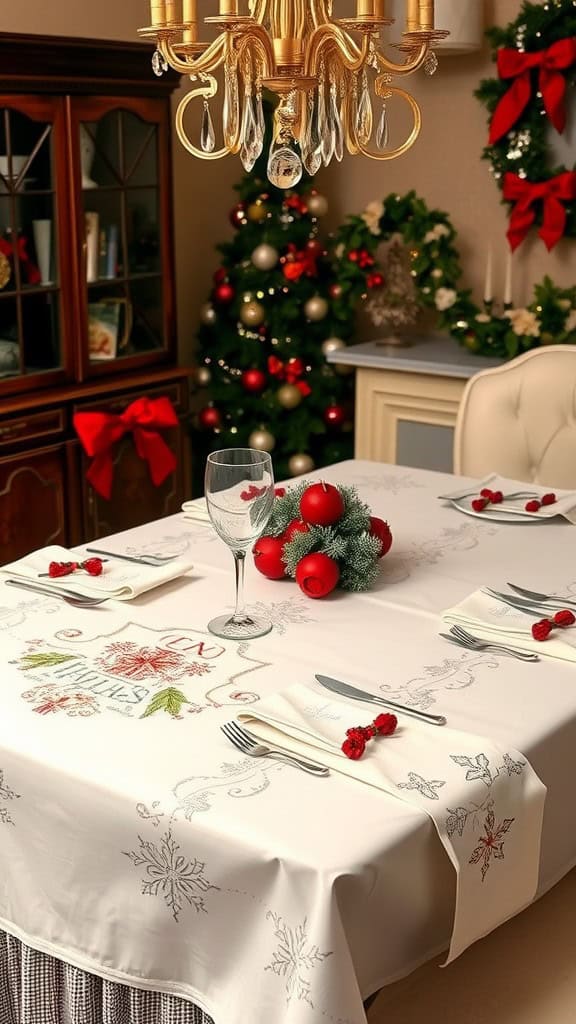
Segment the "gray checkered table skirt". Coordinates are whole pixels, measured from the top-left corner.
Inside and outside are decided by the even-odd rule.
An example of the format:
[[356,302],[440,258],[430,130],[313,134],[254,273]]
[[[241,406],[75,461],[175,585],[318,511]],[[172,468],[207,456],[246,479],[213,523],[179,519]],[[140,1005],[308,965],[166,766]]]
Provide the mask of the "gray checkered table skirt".
[[0,931],[0,1024],[215,1024],[198,1006],[177,997],[161,993],[138,990],[124,985],[107,981],[78,969],[46,954],[33,950],[5,932]]

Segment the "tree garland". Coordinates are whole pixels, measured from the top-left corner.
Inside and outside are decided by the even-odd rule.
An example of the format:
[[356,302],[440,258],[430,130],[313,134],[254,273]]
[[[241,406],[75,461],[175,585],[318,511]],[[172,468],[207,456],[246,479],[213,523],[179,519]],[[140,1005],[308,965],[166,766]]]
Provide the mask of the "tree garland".
[[490,162],[493,174],[511,211],[508,237],[513,250],[523,241],[534,222],[539,228],[539,234],[550,250],[562,236],[576,239],[576,162],[571,169],[551,165],[547,139],[551,122],[557,132],[563,132],[566,120],[566,91],[576,84],[576,6],[572,0],[546,0],[542,3],[525,2],[517,19],[504,28],[493,27],[486,33],[493,47],[499,77],[484,80],[475,94],[486,106],[490,114],[490,137],[482,156]]
[[496,309],[491,302],[478,307],[472,299],[470,290],[459,289],[458,284],[462,272],[459,254],[455,244],[456,232],[446,212],[429,209],[425,202],[412,191],[403,196],[391,194],[384,200],[371,202],[361,216],[350,216],[334,236],[333,251],[339,264],[338,275],[340,290],[334,301],[334,316],[344,315],[345,309],[367,299],[375,274],[384,281],[383,267],[378,263],[377,252],[382,243],[397,237],[403,242],[409,253],[417,297],[421,308],[434,310],[437,316],[437,327],[447,331],[460,343],[472,352],[494,357],[511,358],[524,351],[545,344],[576,343],[576,287],[564,289],[557,287],[548,276],[535,289],[533,301],[525,308]]

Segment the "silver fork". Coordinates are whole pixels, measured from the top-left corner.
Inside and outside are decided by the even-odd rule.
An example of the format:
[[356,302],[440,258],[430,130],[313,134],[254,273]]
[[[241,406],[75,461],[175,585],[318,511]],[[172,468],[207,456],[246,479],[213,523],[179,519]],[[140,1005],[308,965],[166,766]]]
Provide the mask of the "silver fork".
[[29,591],[51,597],[55,597],[60,599],[73,606],[78,607],[90,608],[98,606],[110,599],[108,597],[98,598],[87,596],[74,591],[62,590],[18,580],[8,579],[5,581],[6,585]]
[[287,753],[267,746],[257,741],[247,732],[235,722],[229,722],[221,726],[221,730],[230,742],[243,753],[252,757],[269,757],[289,763],[315,776],[329,776],[329,769]]
[[534,653],[522,650],[506,645],[485,641],[469,633],[460,626],[453,625],[450,630],[450,634],[440,633],[441,636],[460,646],[471,650],[484,651],[488,651],[505,656],[510,656],[526,662],[532,662],[539,661],[539,656]]
[[558,605],[563,608],[569,607],[576,608],[576,598],[564,597],[557,595],[550,595],[526,589],[508,582],[507,585],[513,590],[527,599],[537,602]]

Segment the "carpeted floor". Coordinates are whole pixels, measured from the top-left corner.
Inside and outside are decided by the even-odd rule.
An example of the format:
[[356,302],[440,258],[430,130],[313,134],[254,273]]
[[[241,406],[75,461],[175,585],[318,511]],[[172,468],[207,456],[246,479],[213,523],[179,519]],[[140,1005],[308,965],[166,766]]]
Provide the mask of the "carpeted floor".
[[383,990],[369,1011],[369,1024],[576,1024],[576,869],[532,907],[471,948],[446,969],[438,968],[441,958],[424,966],[410,976]]

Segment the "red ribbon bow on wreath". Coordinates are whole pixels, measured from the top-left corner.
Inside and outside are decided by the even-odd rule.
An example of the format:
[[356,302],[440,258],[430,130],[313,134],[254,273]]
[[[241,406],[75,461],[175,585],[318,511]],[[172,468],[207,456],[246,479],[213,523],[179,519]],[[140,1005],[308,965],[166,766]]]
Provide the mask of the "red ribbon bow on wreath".
[[141,397],[130,404],[121,415],[102,412],[75,413],[73,420],[75,429],[87,455],[93,459],[87,473],[87,479],[102,498],[109,500],[112,492],[113,468],[113,447],[127,433],[132,433],[137,454],[147,462],[151,479],[155,486],[159,486],[176,468],[176,458],[158,431],[178,426],[178,421],[174,408],[167,397],[152,399]]
[[493,145],[506,135],[518,119],[529,102],[532,94],[531,69],[539,68],[539,87],[547,115],[558,132],[562,133],[566,123],[565,97],[566,89],[566,80],[562,72],[576,62],[576,38],[569,38],[558,41],[545,50],[533,52],[521,52],[515,49],[507,48],[499,49],[497,57],[497,65],[500,78],[516,80],[500,100],[494,112],[490,126],[489,144]]
[[543,201],[543,221],[539,234],[550,251],[563,236],[566,224],[566,212],[563,202],[576,199],[576,172],[567,171],[544,182],[532,183],[510,172],[505,175],[503,191],[504,198],[515,203],[511,213],[507,236],[513,251],[519,246],[526,236],[536,217],[534,206],[536,201]]
[[311,389],[307,382],[300,379],[305,374],[305,366],[301,359],[297,358],[291,358],[285,364],[277,356],[270,356],[268,359],[268,370],[270,375],[291,384],[295,385],[303,396],[305,397],[311,394]]
[[16,240],[15,244],[5,238],[0,238],[0,253],[6,257],[9,258],[15,255],[22,265],[26,273],[27,281],[30,285],[35,285],[41,282],[41,275],[37,266],[33,263],[28,254],[27,249],[27,241],[25,237],[18,236]]

